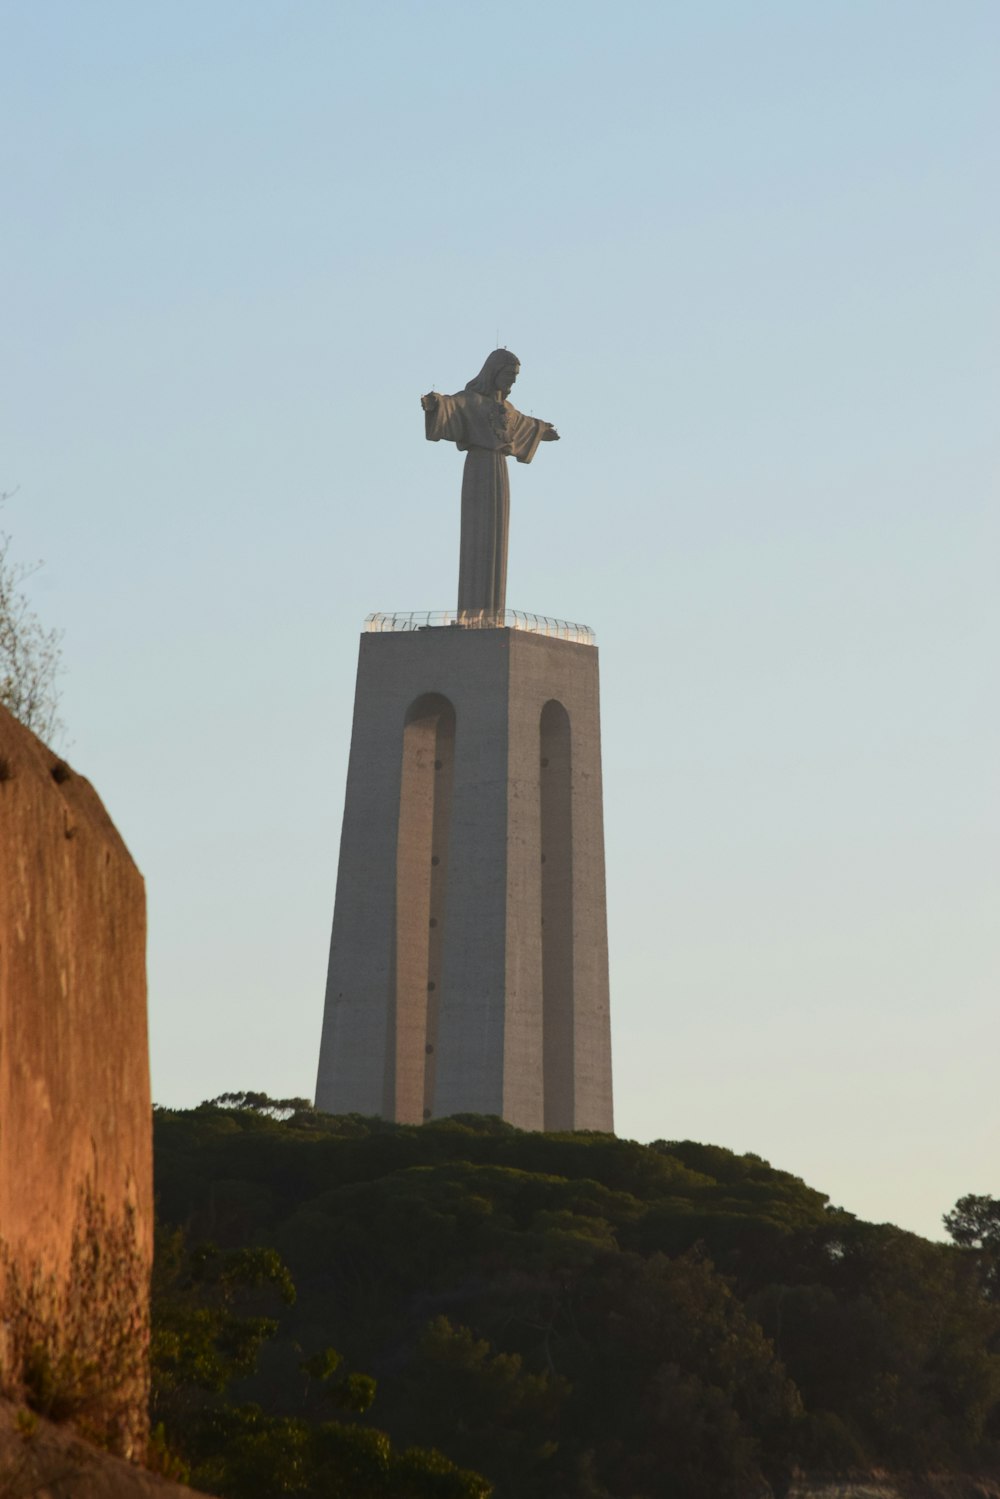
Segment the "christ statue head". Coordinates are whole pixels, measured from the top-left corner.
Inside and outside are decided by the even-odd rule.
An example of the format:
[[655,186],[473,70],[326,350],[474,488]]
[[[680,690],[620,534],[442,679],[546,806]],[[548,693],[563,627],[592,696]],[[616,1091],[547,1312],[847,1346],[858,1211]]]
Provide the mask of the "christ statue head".
[[466,385],[465,390],[486,396],[495,396],[499,394],[501,399],[506,399],[520,369],[520,363],[516,355],[507,349],[503,348],[493,351],[488,357],[478,375]]

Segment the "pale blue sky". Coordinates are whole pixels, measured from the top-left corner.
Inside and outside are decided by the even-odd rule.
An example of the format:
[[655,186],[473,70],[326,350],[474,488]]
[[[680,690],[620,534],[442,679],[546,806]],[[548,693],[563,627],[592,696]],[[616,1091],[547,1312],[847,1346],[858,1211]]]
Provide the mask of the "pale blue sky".
[[7,0],[0,4],[0,271],[3,299],[0,489],[20,488],[4,515],[21,555],[48,559],[32,590],[39,612],[66,631],[64,701],[72,761],[99,789],[147,879],[154,1095],[180,1106],[233,1087],[311,1094],[314,1082],[359,629],[369,609],[449,607],[456,587],[460,459],[423,441],[419,393],[461,388],[499,338],[522,358],[518,404],[557,423],[564,441],[514,470],[509,603],[591,624],[601,645],[617,1121],[627,1136],[699,1138],[768,1156],[856,1212],[931,1233],[959,1193],[999,1191],[1000,1099],[996,1083],[1000,868],[996,414],[1000,389],[1000,8],[993,1],[464,4],[254,0]]

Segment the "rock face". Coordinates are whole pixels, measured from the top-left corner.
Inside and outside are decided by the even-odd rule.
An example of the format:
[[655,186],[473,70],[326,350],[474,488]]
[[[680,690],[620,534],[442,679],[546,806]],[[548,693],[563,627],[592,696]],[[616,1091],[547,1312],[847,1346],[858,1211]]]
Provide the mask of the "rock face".
[[[143,880],[92,787],[0,708],[0,1293],[5,1327],[0,1346],[0,1384],[15,1392],[27,1375],[49,1388],[55,1379],[54,1406],[119,1452],[137,1452],[144,1439],[149,1268],[152,1251],[152,1166],[145,981],[145,901]],[[90,1367],[99,1362],[103,1389]]]
[[902,1475],[878,1474],[850,1479],[824,1481],[819,1479],[804,1480],[793,1485],[786,1499],[1000,1499],[1000,1483],[987,1477],[957,1473],[953,1474]]
[[200,1499],[193,1490],[128,1464],[79,1440],[65,1429],[34,1418],[7,1401],[0,1400],[0,1495],[10,1499]]

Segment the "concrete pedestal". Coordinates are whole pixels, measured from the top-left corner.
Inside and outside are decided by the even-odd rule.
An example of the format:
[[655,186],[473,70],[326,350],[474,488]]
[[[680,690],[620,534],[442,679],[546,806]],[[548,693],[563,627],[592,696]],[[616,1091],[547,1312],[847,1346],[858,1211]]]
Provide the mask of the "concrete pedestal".
[[497,1114],[522,1128],[612,1130],[612,1106],[597,650],[588,645],[516,629],[446,626],[362,636],[317,1091],[317,1107],[412,1122],[463,1112]]

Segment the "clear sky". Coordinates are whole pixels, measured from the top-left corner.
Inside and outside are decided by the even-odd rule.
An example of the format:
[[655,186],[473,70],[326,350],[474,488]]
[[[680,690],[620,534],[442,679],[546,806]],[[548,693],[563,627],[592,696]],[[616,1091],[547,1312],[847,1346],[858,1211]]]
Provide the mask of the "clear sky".
[[4,0],[0,5],[1,489],[20,488],[3,515],[19,556],[47,559],[31,590],[44,622],[64,629],[69,760],[97,786],[147,880],[154,1097],[181,1106],[236,1087],[310,1096],[314,1087],[359,631],[368,610],[450,607],[456,594],[460,457],[423,439],[419,393],[460,389],[499,340],[522,359],[517,404],[556,423],[564,440],[513,471],[509,604],[591,624],[601,649],[615,1076],[618,1132],[641,1139],[692,1137],[762,1154],[859,1214],[931,1233],[960,1193],[1000,1191],[997,1005],[1000,970],[997,417],[1000,377],[1000,7],[992,0],[634,0],[473,4],[466,0]]

